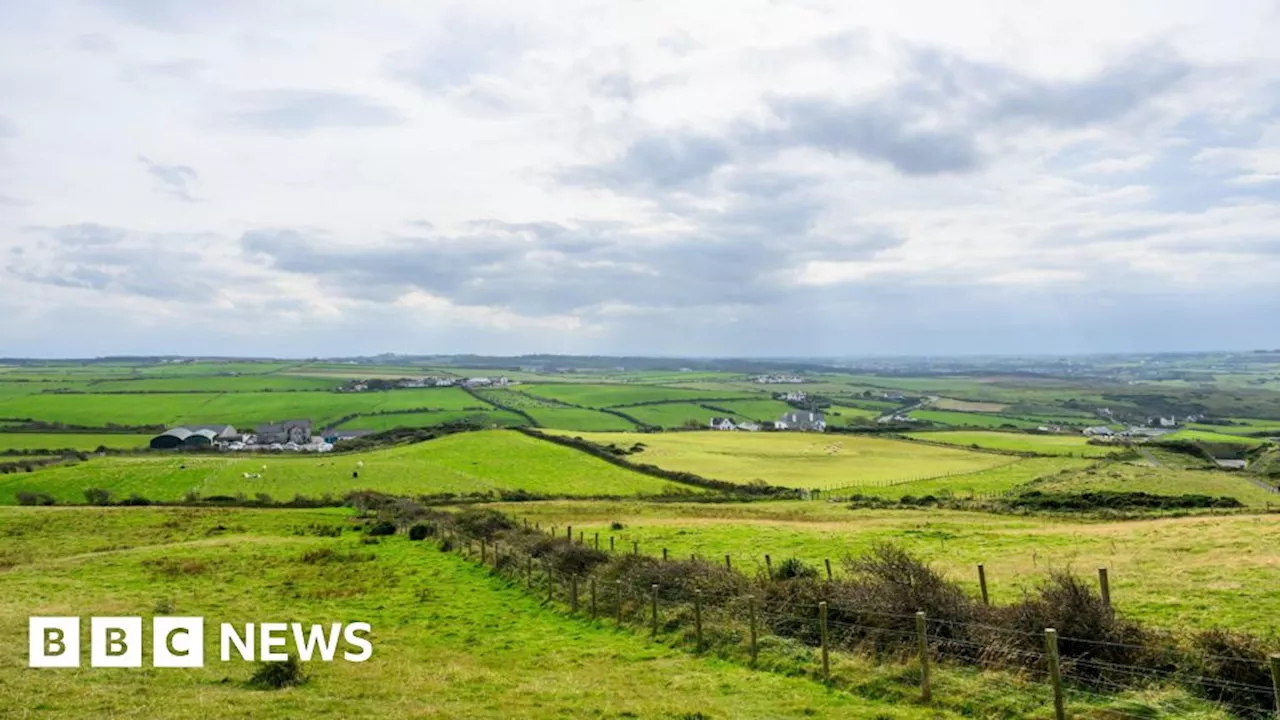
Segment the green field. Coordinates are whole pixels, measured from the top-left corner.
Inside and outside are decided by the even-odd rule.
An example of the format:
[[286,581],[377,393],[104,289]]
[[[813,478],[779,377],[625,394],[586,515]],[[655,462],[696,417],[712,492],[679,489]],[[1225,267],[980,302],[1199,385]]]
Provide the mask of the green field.
[[1010,426],[1023,429],[1035,429],[1040,423],[997,415],[980,413],[960,412],[940,410],[917,410],[909,413],[909,417],[916,418],[938,424],[962,427],[972,427],[995,428],[1005,426]]
[[479,390],[477,395],[506,407],[515,408],[530,415],[538,425],[543,427],[587,431],[622,431],[635,429],[634,424],[620,417],[596,410],[568,406],[558,402],[507,389]]
[[711,401],[706,404],[730,411],[734,416],[762,423],[777,421],[786,413],[795,409],[785,402],[767,399],[755,400]]
[[1101,457],[1115,453],[1115,448],[1087,444],[1087,438],[1080,435],[1059,435],[1031,434],[989,431],[943,431],[939,432],[928,432],[908,433],[908,437],[934,442],[1020,452],[1031,452],[1048,455],[1066,455],[1082,457]]
[[841,426],[854,425],[863,425],[878,418],[882,413],[875,410],[852,406],[834,405],[825,410],[828,423]]
[[[663,403],[663,404],[628,407],[620,410],[648,425],[665,428],[679,428],[688,427],[690,423],[700,428],[708,427],[711,417],[724,416],[724,413],[711,410],[693,403]],[[740,415],[730,415],[735,421],[742,420]]]
[[582,437],[593,442],[629,447],[639,441],[646,449],[627,458],[633,462],[653,464],[666,469],[690,472],[709,478],[744,483],[759,480],[778,486],[809,489],[824,489],[873,484],[980,470],[1009,462],[1010,458],[999,455],[939,447],[905,441],[845,435],[827,435],[819,433],[755,432],[695,432],[642,434],[632,433],[582,433]]
[[[674,485],[670,482],[623,469],[586,454],[511,431],[497,430],[455,434],[431,441],[352,455],[272,455],[268,456],[164,455],[99,458],[75,465],[0,476],[0,503],[14,504],[17,491],[44,492],[65,503],[82,503],[84,488],[104,488],[120,499],[134,493],[156,501],[178,501],[189,491],[208,497],[264,493],[279,501],[299,495],[314,497],[329,494],[338,497],[356,489],[406,495],[523,490],[529,492],[568,495],[623,495],[656,494]],[[244,479],[243,473],[261,473],[261,479]],[[360,461],[359,478],[351,477]]]
[[968,498],[1014,491],[1033,481],[1066,471],[1084,468],[1092,464],[1090,460],[1062,457],[1042,458],[1020,458],[1013,462],[974,472],[947,477],[881,486],[860,487],[849,491],[863,496],[897,500],[906,496],[919,498],[930,495],[940,498]]
[[1213,497],[1227,496],[1236,498],[1246,505],[1264,508],[1268,503],[1280,506],[1280,495],[1268,492],[1249,481],[1243,474],[1210,470],[1200,470],[1166,467],[1155,467],[1126,463],[1111,463],[1099,468],[1069,473],[1035,484],[1037,490],[1074,493],[1097,490],[1107,490],[1131,492],[1143,492],[1159,495],[1201,494]]
[[89,392],[213,392],[296,391],[335,391],[343,382],[332,378],[274,375],[249,375],[233,376],[211,375],[188,375],[180,377],[162,377],[133,379],[107,379],[94,381],[88,387]]
[[150,435],[58,433],[0,433],[0,451],[9,450],[54,450],[69,449],[91,451],[101,446],[114,449],[146,448],[151,439]]
[[378,432],[400,428],[430,427],[452,422],[467,422],[485,425],[496,425],[507,427],[529,424],[524,418],[516,414],[491,408],[481,410],[445,410],[361,416],[341,423],[339,429],[368,430]]
[[[976,564],[984,563],[994,602],[1012,602],[1053,568],[1069,568],[1090,576],[1100,567],[1109,567],[1113,601],[1126,613],[1164,627],[1229,627],[1265,633],[1280,629],[1280,565],[1272,545],[1280,533],[1280,514],[1211,516],[1112,522],[1076,522],[1057,519],[932,510],[851,510],[829,503],[799,502],[738,505],[556,502],[506,505],[509,512],[544,524],[570,525],[590,535],[597,531],[626,547],[638,540],[641,552],[659,556],[664,547],[680,558],[694,553],[717,561],[730,554],[736,567],[749,571],[762,566],[767,552],[776,562],[793,556],[820,568],[825,557],[837,562],[846,554],[864,552],[877,542],[893,542],[923,556],[977,593]],[[610,530],[610,522],[623,523],[624,530]]]
[[633,384],[561,384],[557,385],[525,385],[517,387],[516,391],[547,398],[574,405],[599,408],[652,402],[675,401],[693,401],[716,398],[753,398],[751,394],[743,392],[704,390]]
[[1268,440],[1261,438],[1257,438],[1239,435],[1234,435],[1213,431],[1190,429],[1183,429],[1161,436],[1159,440],[1183,440],[1212,443],[1231,444],[1254,447],[1269,444]]
[[100,427],[113,423],[119,425],[160,425],[224,423],[246,428],[256,424],[292,418],[310,418],[318,428],[349,414],[388,410],[406,410],[428,408],[443,410],[492,409],[456,387],[357,393],[313,392],[251,392],[218,394],[60,395],[48,394],[0,399],[0,417],[30,417],[41,421]]
[[[347,512],[159,509],[0,509],[0,514],[0,623],[0,635],[25,638],[29,615],[140,615],[149,634],[152,616],[176,614],[206,618],[204,669],[29,671],[24,644],[0,655],[0,716],[72,718],[145,717],[203,720],[211,717],[294,718],[747,718],[882,718],[886,720],[957,717],[855,697],[806,679],[758,671],[653,643],[640,634],[592,624],[543,607],[539,600],[457,556],[400,536],[362,545]],[[219,661],[217,623],[276,622],[324,623],[370,622],[374,652],[368,662],[307,662],[308,684],[288,690],[266,691],[246,687],[253,663]],[[320,537],[308,531],[321,526],[343,529],[340,537]],[[319,562],[306,560],[323,552],[333,553]]]

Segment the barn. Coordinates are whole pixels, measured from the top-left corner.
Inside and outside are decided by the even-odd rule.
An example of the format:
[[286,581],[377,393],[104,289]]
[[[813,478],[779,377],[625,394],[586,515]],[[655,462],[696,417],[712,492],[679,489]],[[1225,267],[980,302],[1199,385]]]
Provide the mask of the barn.
[[238,437],[234,427],[227,425],[205,425],[172,428],[153,438],[150,442],[151,449],[183,449],[209,447],[216,441],[230,441]]

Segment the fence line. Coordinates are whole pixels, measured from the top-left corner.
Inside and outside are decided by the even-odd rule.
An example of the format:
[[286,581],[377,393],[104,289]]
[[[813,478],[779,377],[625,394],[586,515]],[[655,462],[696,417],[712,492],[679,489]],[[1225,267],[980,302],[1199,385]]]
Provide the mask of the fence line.
[[[674,577],[664,584],[641,579],[606,581],[598,594],[595,573],[565,573],[524,547],[466,537],[452,527],[441,532],[458,552],[511,578],[533,597],[545,597],[544,604],[561,603],[575,616],[586,613],[577,593],[585,580],[590,584],[590,618],[613,617],[616,624],[645,627],[653,637],[692,633],[695,652],[706,650],[705,634],[715,632],[719,620],[724,629],[744,624],[743,611],[749,615],[751,631],[750,655],[754,664],[757,652],[757,626],[816,648],[823,658],[821,679],[830,681],[828,654],[831,649],[882,655],[894,647],[904,659],[914,653],[922,671],[922,699],[930,700],[929,663],[947,662],[1036,676],[1050,684],[1058,718],[1064,695],[1114,701],[1114,694],[1153,685],[1199,688],[1206,701],[1247,717],[1256,717],[1269,706],[1280,705],[1280,655],[1271,657],[1272,686],[1204,676],[1169,667],[1157,668],[1081,656],[1058,658],[1058,646],[1068,644],[1148,651],[1150,647],[1061,635],[1051,628],[1042,633],[929,617],[922,613],[892,613],[852,607],[826,599],[814,602],[769,596],[767,587],[732,569],[728,555],[724,564],[709,560],[694,561],[711,571],[738,578],[738,588],[704,588],[698,578]],[[582,538],[553,527],[550,532],[536,531],[568,545],[586,545]],[[1043,636],[1045,651],[1013,646],[1012,642],[1037,643]],[[617,556],[638,554],[638,541],[613,553]],[[1199,658],[1239,663],[1242,659],[1203,654]],[[1011,640],[974,640],[992,632]],[[1108,706],[1106,713],[1128,717],[1128,713]],[[967,630],[966,639],[954,637],[956,629]]]

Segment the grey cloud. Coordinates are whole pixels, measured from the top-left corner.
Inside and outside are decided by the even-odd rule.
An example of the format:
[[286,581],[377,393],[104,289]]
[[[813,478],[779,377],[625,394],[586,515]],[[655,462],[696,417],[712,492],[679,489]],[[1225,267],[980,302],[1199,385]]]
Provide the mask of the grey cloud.
[[74,46],[78,49],[85,52],[103,54],[107,54],[114,53],[117,49],[114,41],[107,35],[100,33],[89,33],[77,37],[74,42]]
[[93,223],[83,223],[69,226],[27,228],[43,241],[17,255],[6,269],[11,275],[31,283],[141,296],[159,300],[186,301],[207,300],[216,293],[226,279],[204,262],[198,250],[209,238],[184,234],[147,235]]
[[94,0],[94,3],[118,19],[156,31],[173,32],[184,32],[203,28],[213,19],[225,14],[232,13],[244,5],[238,0],[219,0],[215,2],[175,2],[171,0]]
[[363,96],[347,93],[294,89],[242,93],[239,98],[241,108],[233,113],[233,118],[241,124],[260,130],[284,134],[302,134],[325,127],[363,127],[396,125],[402,122],[401,116],[393,109]]
[[147,167],[147,171],[165,185],[167,190],[179,198],[189,202],[194,200],[189,191],[189,185],[198,178],[197,172],[188,165],[169,165],[155,163],[145,157],[140,156],[139,160]]
[[13,137],[18,134],[18,128],[16,123],[10,118],[0,114],[0,138]]
[[[381,246],[342,249],[292,228],[247,232],[240,241],[246,251],[257,254],[278,270],[319,278],[332,293],[373,300],[390,300],[414,289],[445,297],[460,305],[508,308],[521,314],[574,313],[614,304],[638,307],[682,307],[759,306],[782,301],[800,291],[790,285],[784,273],[814,259],[866,259],[887,248],[902,244],[902,239],[880,230],[867,228],[843,237],[820,237],[808,231],[820,208],[802,191],[780,196],[762,211],[758,196],[736,194],[726,210],[684,209],[696,229],[676,236],[651,234],[643,229],[616,223],[475,223],[465,234],[394,238]],[[742,185],[770,187],[766,181],[744,181]]]
[[658,189],[663,190],[681,187],[704,178],[731,158],[730,148],[725,142],[711,137],[693,134],[668,134],[645,137],[631,145],[622,156],[611,162],[596,166],[575,168],[566,171],[560,176],[563,180],[576,184],[593,185],[598,184],[617,189]]

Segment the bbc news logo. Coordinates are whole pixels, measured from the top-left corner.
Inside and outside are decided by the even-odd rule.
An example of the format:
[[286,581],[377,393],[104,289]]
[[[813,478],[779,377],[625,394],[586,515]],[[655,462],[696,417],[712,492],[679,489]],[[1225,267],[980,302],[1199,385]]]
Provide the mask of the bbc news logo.
[[[229,663],[234,655],[245,661],[285,661],[290,653],[285,651],[292,638],[294,650],[301,661],[319,660],[332,663],[339,656],[347,662],[363,662],[371,658],[373,647],[367,636],[372,630],[368,623],[313,625],[268,622],[259,624],[247,623],[241,627],[223,622],[219,627],[220,661]],[[89,622],[89,659],[91,667],[138,668],[143,666],[144,633],[142,617],[90,617]],[[161,668],[186,668],[205,667],[205,620],[201,617],[154,617],[151,626],[151,666]],[[68,668],[81,666],[81,617],[29,617],[29,668]]]

